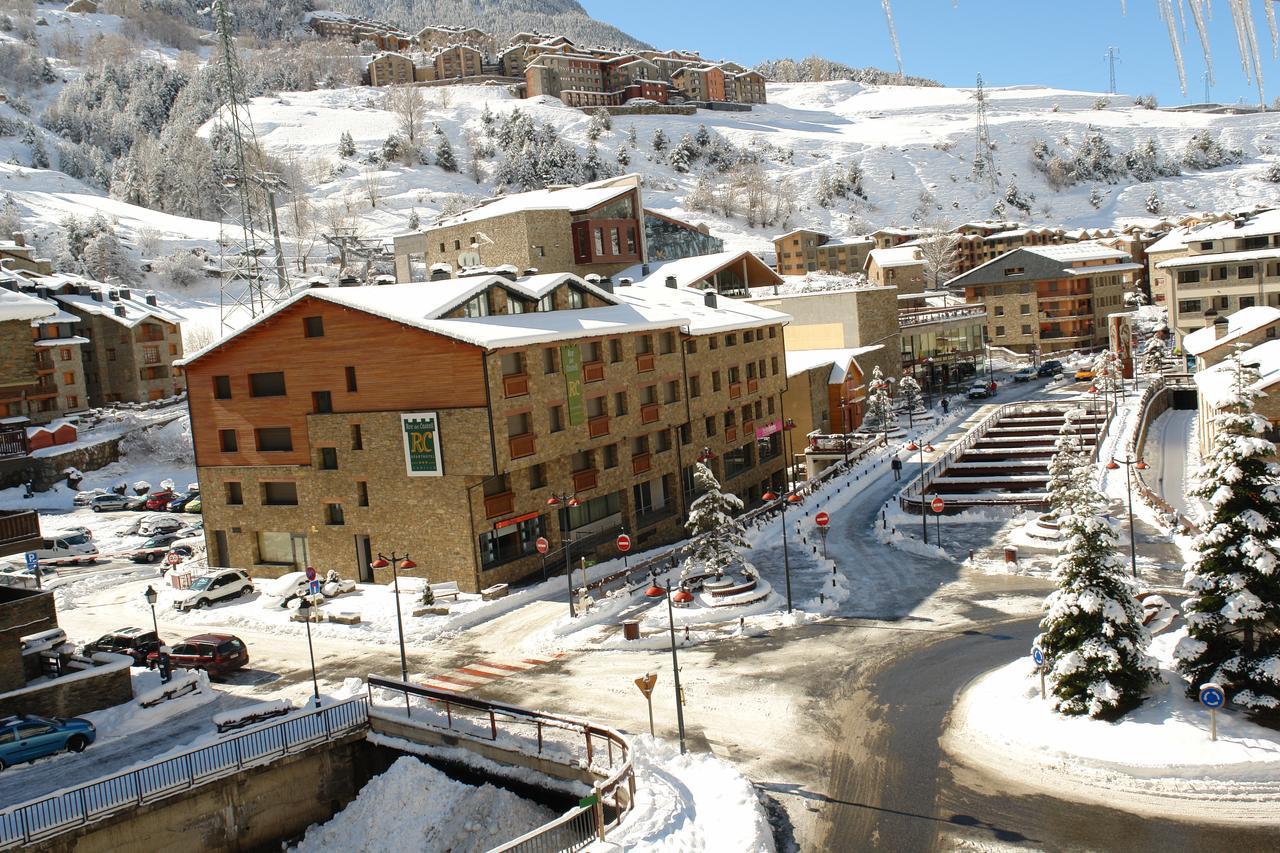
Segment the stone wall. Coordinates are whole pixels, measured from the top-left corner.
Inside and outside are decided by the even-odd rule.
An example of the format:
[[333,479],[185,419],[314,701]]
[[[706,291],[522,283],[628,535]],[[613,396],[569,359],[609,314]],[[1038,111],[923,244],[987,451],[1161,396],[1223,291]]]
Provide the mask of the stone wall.
[[58,628],[53,593],[46,591],[28,590],[7,586],[0,586],[0,691],[10,691],[24,687],[27,679],[20,641],[21,637]]
[[35,682],[24,688],[0,695],[0,717],[23,713],[57,717],[73,717],[129,702],[133,697],[130,669],[133,659],[119,655],[96,655],[95,659],[100,665],[88,670],[74,672],[53,680]]
[[125,437],[121,436],[55,454],[29,457],[27,466],[0,471],[0,488],[9,488],[23,484],[31,476],[34,491],[45,491],[66,480],[64,472],[69,466],[85,471],[96,470],[117,461],[121,456],[120,446]]
[[0,322],[0,388],[20,387],[34,384],[37,379],[35,372],[35,360],[33,355],[30,322],[26,320],[11,320]]

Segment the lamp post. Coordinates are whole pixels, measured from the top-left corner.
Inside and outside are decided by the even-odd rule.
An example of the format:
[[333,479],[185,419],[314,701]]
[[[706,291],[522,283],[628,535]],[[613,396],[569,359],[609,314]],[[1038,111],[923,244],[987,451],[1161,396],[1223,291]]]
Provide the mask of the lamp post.
[[1099,432],[1097,422],[1097,409],[1096,411],[1098,390],[1097,385],[1091,385],[1088,390],[1091,397],[1090,413],[1094,436],[1094,451],[1096,455],[1099,451]]
[[308,594],[299,599],[299,611],[306,626],[306,631],[313,684],[313,695],[315,706],[320,708],[320,701],[317,676],[310,627],[312,603]]
[[685,754],[686,750],[685,741],[685,731],[683,715],[683,697],[680,682],[677,648],[674,627],[674,620],[670,580],[665,581],[665,588],[657,586],[656,579],[646,592],[646,596],[652,598],[665,596],[668,603],[670,644],[673,664],[673,677],[675,693],[680,749],[681,754]]
[[926,375],[927,381],[925,385],[928,405],[931,410],[932,406],[933,372],[934,361],[932,357],[927,357],[924,361],[926,368]]
[[[780,501],[783,543],[784,570],[788,613],[792,612],[792,595],[787,542],[787,528],[785,512],[788,503],[798,503],[799,497],[793,493],[789,493]],[[762,495],[762,499],[769,503],[779,499],[779,495],[771,490]]]
[[924,473],[925,468],[924,453],[933,451],[934,447],[929,443],[918,444],[913,440],[908,444],[906,449],[911,452],[919,452],[919,460],[920,472],[919,481],[923,542],[928,544],[927,520]]
[[782,426],[783,433],[782,438],[782,448],[788,462],[786,470],[788,474],[788,481],[790,481],[794,472],[794,440],[791,436],[791,432],[795,429],[796,425],[792,418],[784,418]]
[[153,620],[153,629],[159,642],[158,625],[155,607],[158,597],[157,591],[149,585],[144,592],[144,597],[150,607]]
[[397,556],[394,552],[388,557],[379,553],[376,559],[369,565],[373,570],[391,568],[393,575],[393,581],[400,652],[401,670],[402,681],[407,683],[408,679],[407,670],[407,662],[398,581],[398,570],[402,568],[408,570],[417,568],[416,564],[412,561],[407,553],[402,556]]
[[849,458],[849,448],[848,435],[851,431],[850,427],[851,425],[848,410],[852,402],[846,398],[841,397],[839,403],[841,411],[842,442],[842,446],[844,453],[844,462],[847,469]]
[[560,527],[562,545],[565,555],[565,570],[568,588],[568,595],[571,617],[576,617],[576,610],[573,599],[573,590],[571,556],[571,540],[568,525],[569,521],[567,512],[568,508],[575,508],[579,506],[579,502],[574,495],[563,493],[553,493],[547,500],[547,506],[564,506],[565,512]]
[[1117,470],[1122,464],[1125,468],[1128,505],[1128,513],[1131,559],[1131,573],[1133,578],[1137,579],[1138,575],[1136,559],[1136,543],[1133,511],[1131,470],[1134,466],[1139,470],[1146,470],[1149,466],[1143,461],[1139,459],[1121,459],[1114,456],[1106,465],[1107,470]]

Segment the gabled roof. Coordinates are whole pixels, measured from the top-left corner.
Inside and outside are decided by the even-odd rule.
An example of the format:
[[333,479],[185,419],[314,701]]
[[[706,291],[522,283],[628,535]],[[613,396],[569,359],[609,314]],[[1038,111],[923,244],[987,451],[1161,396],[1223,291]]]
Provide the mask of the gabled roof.
[[439,219],[432,227],[447,227],[490,219],[495,217],[534,210],[561,210],[571,212],[589,210],[637,189],[640,180],[637,175],[631,174],[574,187],[555,189],[543,189],[497,197],[468,210]]
[[885,249],[875,249],[870,251],[864,266],[868,269],[873,262],[882,269],[916,266],[923,266],[925,261],[917,246],[899,246]]
[[884,348],[883,343],[855,348],[843,348],[808,350],[786,350],[786,369],[788,378],[815,368],[830,365],[831,370],[826,384],[839,384],[844,382],[848,374],[849,365],[857,362],[858,357]]
[[615,281],[622,277],[631,278],[638,285],[665,286],[667,277],[674,276],[679,287],[691,287],[725,269],[745,262],[758,275],[768,280],[751,286],[765,286],[769,284],[781,284],[784,280],[771,268],[749,251],[743,250],[700,255],[668,261],[649,263],[649,274],[644,274],[644,265],[635,265],[613,276]]
[[[37,288],[44,295],[62,305],[87,314],[104,317],[131,329],[149,318],[173,324],[180,324],[184,319],[178,313],[157,305],[149,305],[144,298],[137,298],[135,290],[129,290],[129,298],[120,298],[121,289],[75,275],[56,274],[40,278]],[[87,285],[91,292],[99,292],[102,296],[102,301],[97,300],[91,295],[82,295],[70,289]],[[123,308],[123,316],[116,311],[117,306]]]
[[[1232,395],[1234,378],[1230,362],[1222,362],[1203,370],[1197,371],[1193,377],[1198,388],[1202,406],[1206,404],[1215,409],[1220,408]],[[1264,392],[1280,383],[1280,339],[1274,339],[1245,350],[1239,355],[1243,363],[1255,365],[1261,377],[1250,387]]]
[[0,321],[24,320],[31,321],[46,317],[57,313],[57,307],[44,300],[27,294],[0,288]]
[[[1126,252],[1095,242],[1045,246],[1025,246],[1010,250],[948,281],[946,287],[962,287],[1027,282],[1073,275],[1085,276],[1114,270],[1116,264],[1091,267],[1074,267],[1074,263],[1081,263],[1092,260],[1113,260],[1125,262],[1122,267],[1138,269],[1140,265],[1128,266],[1129,256]],[[1005,270],[1020,268],[1022,273],[1005,274]]]
[[1230,343],[1245,335],[1274,323],[1280,322],[1280,309],[1268,306],[1253,306],[1241,309],[1226,317],[1227,325],[1225,334],[1221,337],[1217,337],[1217,329],[1213,326],[1198,329],[1185,335],[1183,339],[1183,349],[1192,355],[1198,356],[1216,348]]

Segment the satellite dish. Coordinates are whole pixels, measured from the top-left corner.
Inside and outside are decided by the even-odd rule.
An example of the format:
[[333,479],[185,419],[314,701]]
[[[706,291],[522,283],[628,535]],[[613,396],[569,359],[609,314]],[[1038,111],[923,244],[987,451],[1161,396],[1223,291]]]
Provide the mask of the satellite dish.
[[466,268],[477,267],[481,265],[481,260],[479,252],[469,251],[458,254],[458,264],[460,268]]

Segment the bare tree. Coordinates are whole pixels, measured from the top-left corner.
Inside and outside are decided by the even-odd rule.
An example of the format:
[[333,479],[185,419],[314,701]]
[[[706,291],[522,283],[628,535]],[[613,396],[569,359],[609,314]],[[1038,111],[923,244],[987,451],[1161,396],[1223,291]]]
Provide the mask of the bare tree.
[[924,263],[924,271],[934,290],[941,289],[942,285],[956,275],[959,267],[959,252],[960,236],[948,230],[946,223],[935,220],[924,225],[924,233],[919,239],[917,244]]
[[361,192],[372,208],[376,208],[377,203],[381,195],[381,183],[378,170],[374,166],[370,165],[365,167],[362,173],[360,182]]
[[416,146],[424,120],[425,110],[421,89],[412,85],[391,86],[384,101],[384,108],[393,113],[397,119],[397,128],[400,133],[411,146]]

